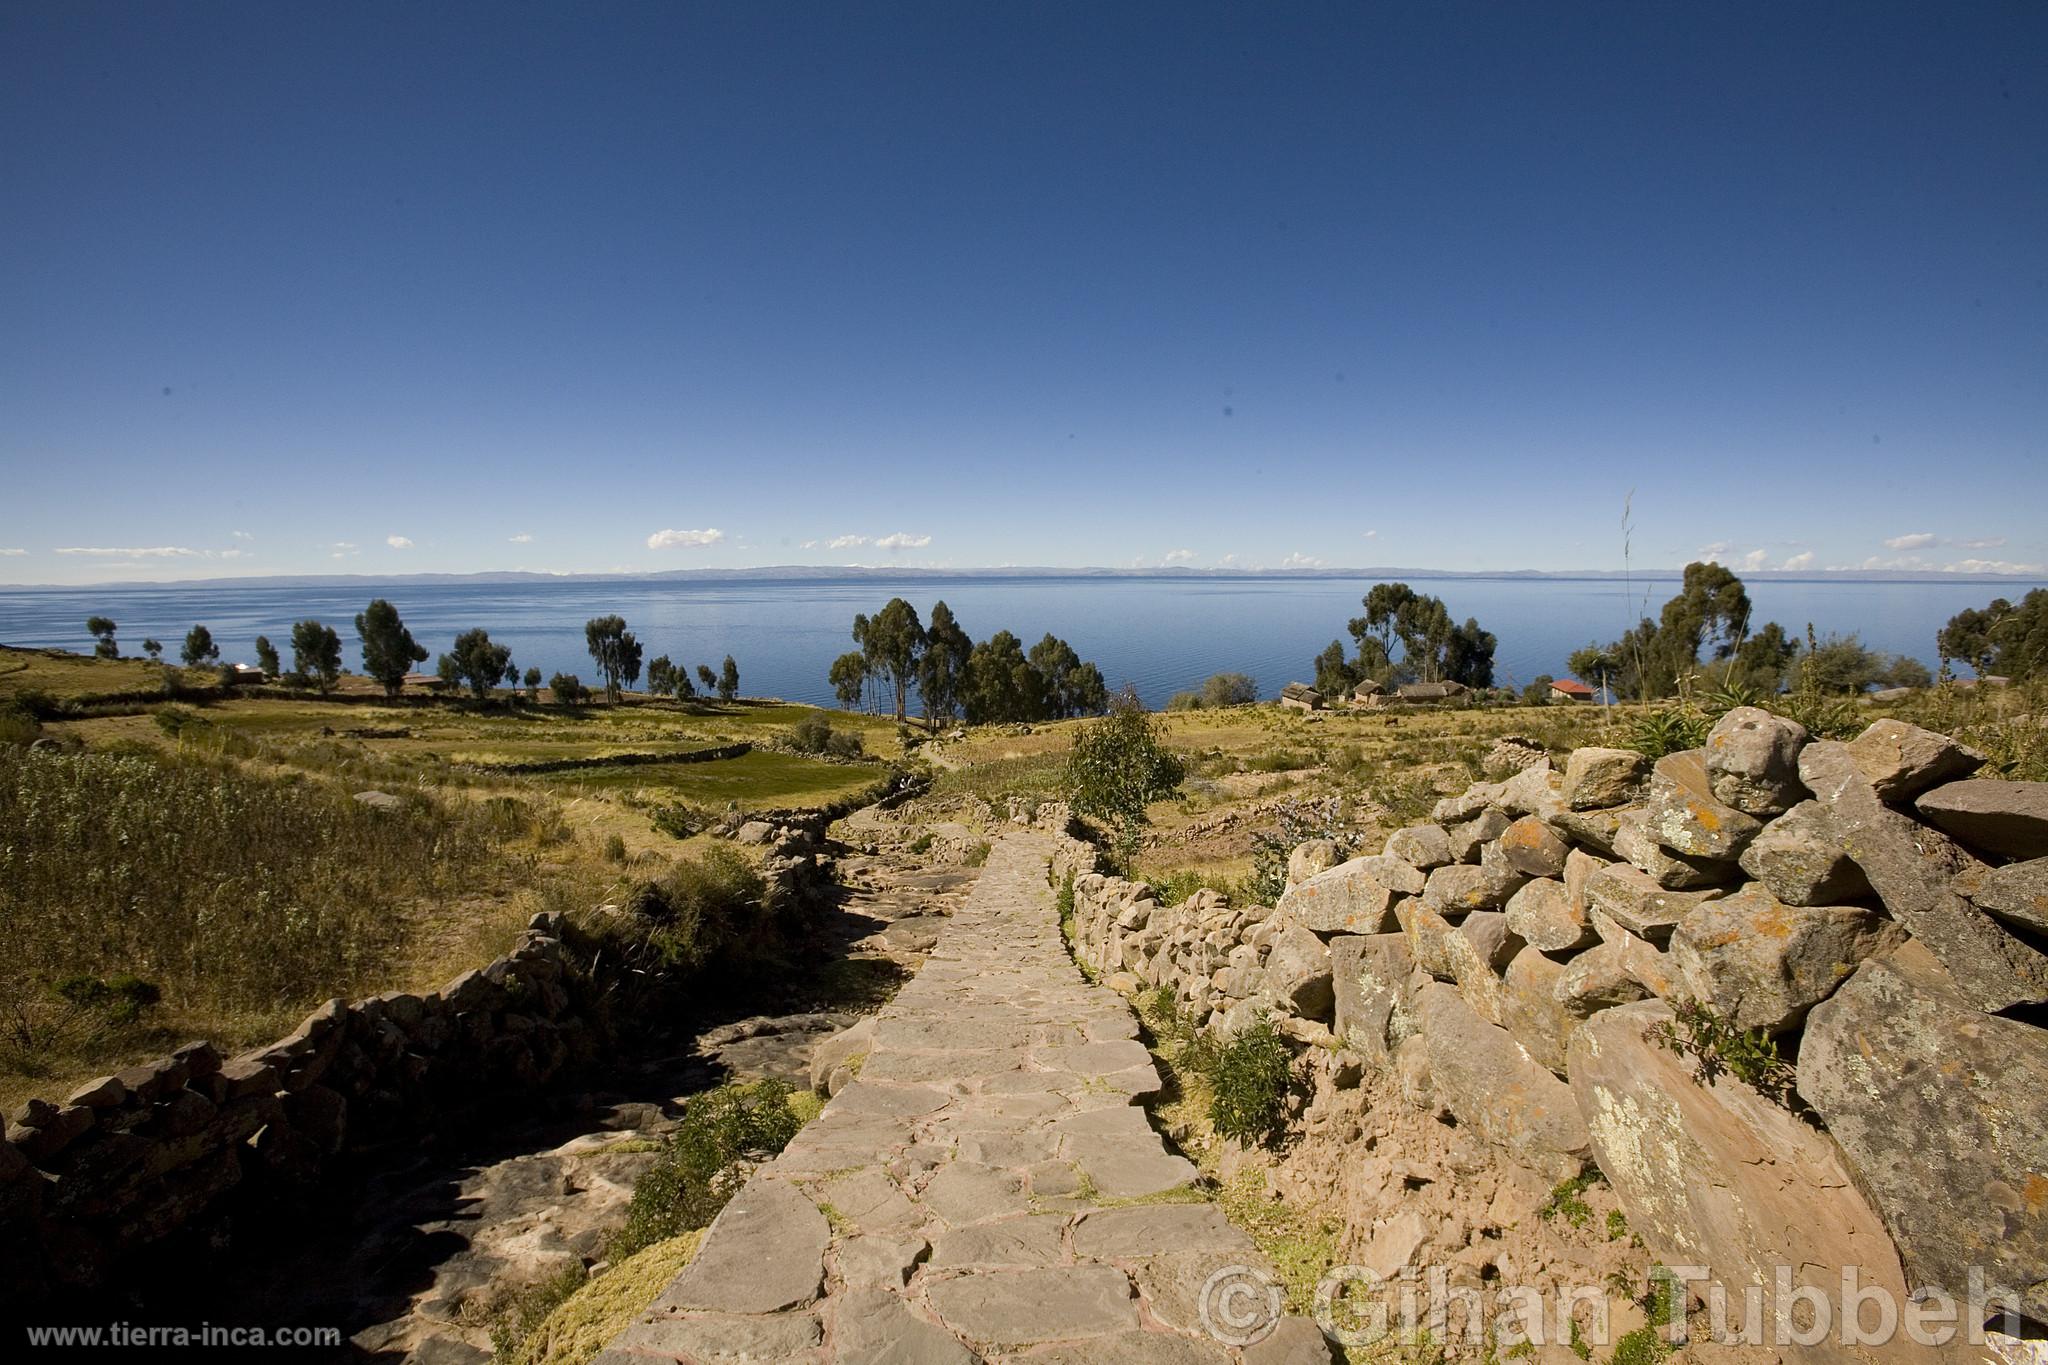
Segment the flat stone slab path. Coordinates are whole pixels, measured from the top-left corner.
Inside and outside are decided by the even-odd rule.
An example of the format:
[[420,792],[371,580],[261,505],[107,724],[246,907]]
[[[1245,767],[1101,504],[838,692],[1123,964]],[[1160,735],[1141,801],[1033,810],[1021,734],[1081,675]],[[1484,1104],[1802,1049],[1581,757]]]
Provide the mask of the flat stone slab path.
[[[1247,1239],[1193,1189],[1196,1168],[1165,1149],[1135,1099],[1158,1091],[1161,1081],[1123,999],[1083,978],[1061,942],[1047,869],[1053,843],[1043,835],[1016,832],[997,839],[978,884],[944,928],[926,965],[877,1018],[874,1048],[860,1071],[775,1160],[758,1170],[711,1226],[695,1259],[598,1359],[598,1365],[746,1361],[954,1363],[974,1360],[1201,1365],[1328,1362],[1328,1351],[1312,1322],[1289,1318],[1259,1342],[1239,1348],[1205,1330],[1203,1288],[1222,1267],[1263,1264]],[[1246,1303],[1211,1295],[1212,1318],[1228,1333]]]

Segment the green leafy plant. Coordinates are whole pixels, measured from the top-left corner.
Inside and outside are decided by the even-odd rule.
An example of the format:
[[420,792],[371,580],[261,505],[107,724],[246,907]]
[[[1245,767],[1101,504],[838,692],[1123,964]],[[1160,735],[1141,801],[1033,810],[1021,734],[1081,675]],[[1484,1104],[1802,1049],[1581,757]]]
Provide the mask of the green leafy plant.
[[1705,711],[1689,700],[1682,699],[1647,712],[1638,718],[1624,743],[1653,759],[1699,747],[1704,743],[1713,720]]
[[1596,1169],[1563,1181],[1553,1188],[1549,1198],[1539,1210],[1539,1216],[1546,1220],[1561,1218],[1573,1228],[1582,1228],[1591,1220],[1592,1210],[1582,1197],[1583,1193],[1602,1178]]
[[1655,1026],[1650,1036],[1668,1050],[1693,1059],[1696,1079],[1702,1084],[1709,1084],[1723,1074],[1732,1075],[1780,1105],[1791,1106],[1796,1069],[1780,1056],[1775,1040],[1762,1030],[1740,1030],[1703,1002],[1685,999],[1674,1006],[1674,1019]]
[[1242,1030],[1219,1049],[1207,1074],[1213,1091],[1209,1117],[1218,1134],[1246,1144],[1264,1143],[1272,1139],[1284,1125],[1286,1098],[1293,1081],[1291,1054],[1268,1015],[1260,1010]]
[[1117,859],[1128,868],[1151,803],[1175,794],[1185,777],[1183,762],[1166,747],[1164,725],[1146,711],[1133,692],[1127,690],[1111,701],[1107,715],[1081,727],[1068,760],[1064,782],[1075,813],[1084,817],[1100,819],[1110,825]]

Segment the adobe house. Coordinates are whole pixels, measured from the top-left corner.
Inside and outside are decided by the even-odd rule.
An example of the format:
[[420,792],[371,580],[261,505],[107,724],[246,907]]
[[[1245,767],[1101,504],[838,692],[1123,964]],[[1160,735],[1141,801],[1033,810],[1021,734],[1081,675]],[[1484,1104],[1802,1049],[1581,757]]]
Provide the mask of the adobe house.
[[1595,699],[1595,690],[1588,685],[1573,679],[1561,679],[1553,682],[1549,692],[1549,700],[1553,702],[1590,703]]
[[1359,682],[1351,693],[1351,701],[1356,706],[1375,708],[1382,706],[1387,699],[1387,690],[1381,683],[1369,679]]
[[1306,711],[1316,711],[1324,708],[1325,700],[1322,694],[1313,688],[1298,682],[1291,682],[1282,689],[1280,700],[1281,706]]
[[1395,699],[1403,703],[1416,704],[1428,704],[1449,701],[1465,696],[1470,690],[1463,684],[1453,681],[1405,684],[1399,687],[1395,694]]

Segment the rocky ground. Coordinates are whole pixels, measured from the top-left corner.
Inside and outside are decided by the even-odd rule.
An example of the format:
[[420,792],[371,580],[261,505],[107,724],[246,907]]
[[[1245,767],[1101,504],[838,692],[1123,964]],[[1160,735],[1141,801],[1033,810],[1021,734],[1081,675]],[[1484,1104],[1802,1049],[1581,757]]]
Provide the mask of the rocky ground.
[[[724,1081],[772,1077],[807,1086],[812,1048],[850,1023],[922,963],[944,921],[978,876],[976,870],[908,854],[886,826],[841,857],[842,904],[821,923],[816,973],[763,992],[785,1012],[701,1022],[686,1045],[618,1067],[589,1088],[551,1097],[534,1111],[458,1142],[423,1145],[410,1159],[363,1176],[345,1194],[326,1232],[237,1274],[233,1303],[213,1312],[214,1319],[341,1325],[351,1341],[342,1358],[420,1365],[468,1365],[489,1360],[491,1312],[508,1293],[599,1257],[610,1233],[622,1224],[635,1181],[655,1160],[655,1148],[676,1127],[689,1096]],[[792,1008],[823,998],[842,1008]]]

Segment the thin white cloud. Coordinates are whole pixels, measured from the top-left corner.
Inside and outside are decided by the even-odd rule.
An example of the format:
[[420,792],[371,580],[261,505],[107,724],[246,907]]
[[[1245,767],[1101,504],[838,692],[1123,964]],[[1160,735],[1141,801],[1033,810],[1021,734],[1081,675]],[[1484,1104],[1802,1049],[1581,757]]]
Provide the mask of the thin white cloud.
[[508,537],[509,543],[520,544],[528,544],[533,542],[534,538],[531,533],[521,533]]
[[661,549],[703,547],[718,543],[725,538],[725,532],[714,527],[700,530],[665,529],[648,536],[646,542],[648,549]]
[[17,557],[26,556],[29,552],[23,548],[0,548],[0,557]]
[[1763,569],[1768,562],[1769,552],[1764,549],[1754,549],[1744,554],[1740,561],[1740,567],[1747,571],[1754,571]]
[[2048,572],[2048,566],[2036,563],[2019,563],[1999,560],[1968,559],[1942,566],[1944,572],[1979,574],[1984,573],[2040,575]]
[[1378,533],[1376,528],[1364,531],[1364,539],[1372,539],[1376,538]]
[[1885,539],[1883,543],[1886,548],[1898,551],[1909,551],[1922,549],[1935,544],[1938,538],[1934,533],[1920,532],[1901,535]]
[[1311,568],[1320,567],[1325,563],[1322,559],[1304,554],[1296,550],[1281,561],[1281,568]]
[[1702,562],[1717,563],[1732,551],[1732,546],[1730,542],[1724,541],[1717,541],[1701,547],[1695,553]]
[[232,537],[239,540],[254,540],[253,534],[246,531],[239,530],[235,530],[230,533]]
[[386,544],[393,549],[403,550],[413,548],[414,543],[410,538],[400,535],[393,534],[386,537]]
[[1163,556],[1163,563],[1171,565],[1191,562],[1196,556],[1194,550],[1182,548],[1170,551]]
[[825,542],[825,547],[836,550],[868,545],[871,538],[865,535],[855,534],[847,534],[835,537]]
[[206,557],[208,552],[190,548],[175,546],[129,547],[116,548],[94,547],[64,547],[56,549],[56,554],[131,559]]
[[1967,549],[1987,549],[2000,548],[2007,544],[2007,537],[2001,536],[1955,540],[1949,543],[1958,548]]
[[1805,551],[1788,557],[1780,567],[1786,571],[1801,571],[1810,568],[1813,564],[1816,557],[1813,551]]
[[931,544],[932,538],[929,534],[917,535],[900,531],[880,538],[874,542],[877,548],[892,550],[915,548],[923,548]]
[[1220,557],[1218,561],[1219,565],[1229,567],[1237,565],[1239,557],[1235,552],[1227,553]]

